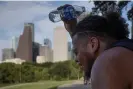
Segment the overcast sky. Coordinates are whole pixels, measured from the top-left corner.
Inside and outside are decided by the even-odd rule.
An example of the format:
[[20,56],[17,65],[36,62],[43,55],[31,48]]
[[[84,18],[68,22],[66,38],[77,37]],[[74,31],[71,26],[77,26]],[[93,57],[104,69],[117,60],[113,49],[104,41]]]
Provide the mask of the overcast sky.
[[[19,37],[22,33],[24,28],[24,24],[25,22],[29,22],[34,23],[35,27],[35,41],[40,43],[41,44],[43,43],[43,39],[47,37],[48,38],[53,42],[53,31],[56,26],[63,26],[63,23],[61,22],[55,23],[51,23],[53,22],[49,21],[48,15],[50,11],[56,9],[58,6],[66,4],[70,4],[74,5],[85,6],[87,10],[87,11],[91,11],[91,9],[94,5],[93,2],[89,3],[88,1],[51,1],[45,2],[47,1],[41,2],[33,1],[35,2],[29,1],[21,1],[15,2],[17,1],[4,2],[0,1],[0,60],[1,58],[1,53],[2,55],[1,49],[6,48],[10,48],[11,46],[11,38],[12,36],[16,36]],[[68,34],[68,37],[69,41],[71,40]]]
[[[78,5],[85,6],[89,12],[93,6],[93,3],[89,3],[86,1],[51,1],[46,2],[46,1],[39,2],[35,1],[34,2],[30,1],[23,1],[15,2],[11,1],[9,2],[0,2],[0,60],[1,58],[1,53],[2,55],[1,49],[6,48],[10,48],[11,46],[11,38],[12,36],[16,36],[18,37],[22,34],[24,27],[24,23],[26,22],[30,22],[34,23],[35,27],[35,41],[40,43],[41,44],[43,43],[43,39],[47,37],[48,38],[53,42],[53,31],[56,26],[63,26],[63,23],[61,22],[55,23],[51,23],[53,22],[49,21],[48,15],[50,11],[55,9],[59,6],[61,5],[68,4]],[[70,42],[71,40],[68,34],[68,38]]]

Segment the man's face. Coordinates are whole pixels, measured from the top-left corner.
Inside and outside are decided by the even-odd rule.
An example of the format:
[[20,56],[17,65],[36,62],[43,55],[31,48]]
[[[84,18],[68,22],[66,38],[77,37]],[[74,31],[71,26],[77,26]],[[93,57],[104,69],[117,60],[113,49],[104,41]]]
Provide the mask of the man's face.
[[91,43],[89,43],[89,39],[86,45],[85,46],[84,41],[79,39],[75,36],[76,37],[73,37],[72,41],[73,39],[73,52],[75,53],[76,59],[79,63],[79,64],[83,69],[85,71],[90,72],[88,73],[89,75],[87,76],[90,76],[92,66],[96,57],[95,56],[95,51],[93,47],[94,46],[96,46]]

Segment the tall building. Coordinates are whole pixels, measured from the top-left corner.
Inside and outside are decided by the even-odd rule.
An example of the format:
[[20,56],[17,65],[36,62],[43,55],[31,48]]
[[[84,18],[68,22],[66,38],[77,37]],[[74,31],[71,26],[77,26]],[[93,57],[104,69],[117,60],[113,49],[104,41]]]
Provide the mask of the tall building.
[[71,51],[72,49],[72,43],[70,42],[68,42],[68,51]]
[[32,56],[33,60],[32,58],[33,62],[36,62],[37,57],[39,54],[39,52],[40,44],[35,42],[31,42],[33,43],[33,50],[32,48],[33,54]]
[[32,59],[33,55],[32,57],[33,52],[32,51],[33,45],[32,41],[33,43],[33,27],[29,24],[25,24],[24,29],[24,31],[22,35],[20,36],[19,41],[18,47],[16,53],[16,58],[18,58],[28,61],[32,62]]
[[4,48],[6,49],[2,49],[2,61],[5,61],[6,59],[10,59],[14,58],[14,52],[12,48]]
[[52,48],[52,44],[50,40],[47,38],[45,39],[44,40],[44,45],[50,47],[48,48]]
[[68,42],[68,59],[72,59],[72,43],[70,42]]
[[53,55],[51,47],[50,49],[49,46],[45,45],[46,46],[40,46],[39,52],[39,56],[45,56],[42,58],[46,58],[41,60],[44,60],[44,62],[52,62],[53,61],[52,57]]
[[63,61],[68,60],[68,48],[67,44],[68,46],[67,39],[67,32],[64,27],[56,27],[54,31],[54,35],[53,50],[53,62]]
[[32,23],[24,23],[24,27],[27,28],[25,27],[30,27],[32,34],[32,42],[34,42],[34,36],[35,38],[34,29],[34,24]]
[[19,38],[14,36],[12,38],[12,43],[11,41],[12,48],[14,51],[15,52],[16,52],[18,45]]

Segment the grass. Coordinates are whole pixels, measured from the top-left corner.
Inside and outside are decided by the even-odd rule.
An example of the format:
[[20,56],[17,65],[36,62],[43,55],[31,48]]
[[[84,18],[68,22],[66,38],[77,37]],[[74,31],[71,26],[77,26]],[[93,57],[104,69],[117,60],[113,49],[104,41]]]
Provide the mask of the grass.
[[1,87],[12,85],[13,84],[0,84],[0,88]]
[[13,85],[1,88],[0,89],[57,89],[58,86],[64,84],[73,82],[71,81],[40,81],[42,82],[29,83],[21,84]]

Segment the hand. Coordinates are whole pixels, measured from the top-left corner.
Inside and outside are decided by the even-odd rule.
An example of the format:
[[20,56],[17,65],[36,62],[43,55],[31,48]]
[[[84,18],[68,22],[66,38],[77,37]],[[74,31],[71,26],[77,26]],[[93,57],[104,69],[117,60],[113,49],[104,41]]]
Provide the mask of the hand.
[[[72,33],[75,29],[77,23],[77,19],[70,20],[66,20],[62,17],[61,19],[64,23],[64,25],[66,29],[69,33],[71,36],[72,34]],[[60,10],[69,6],[73,6],[72,5],[66,4],[65,5],[58,7],[57,10]]]

